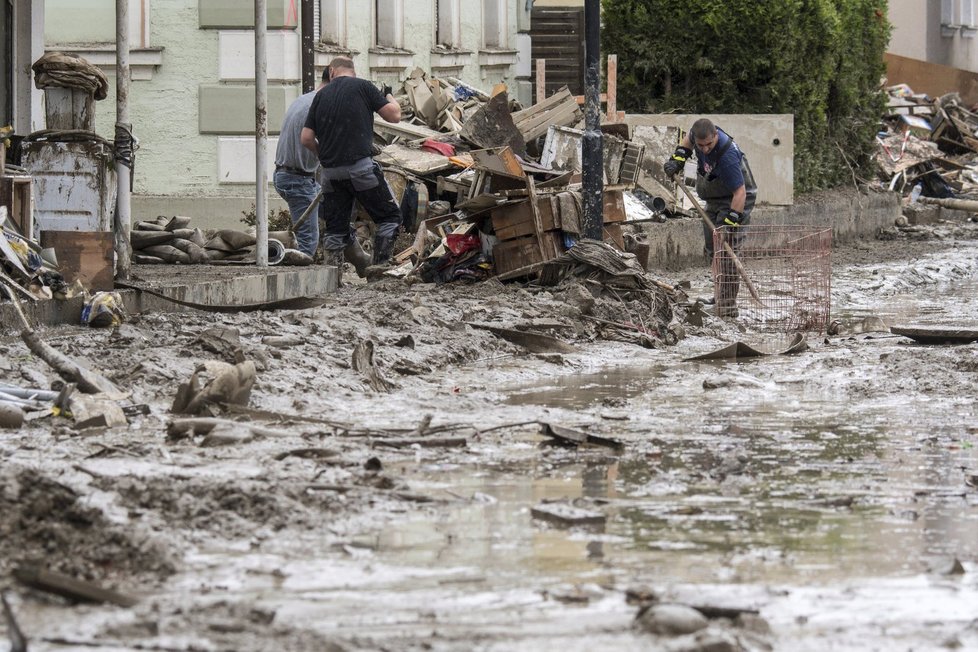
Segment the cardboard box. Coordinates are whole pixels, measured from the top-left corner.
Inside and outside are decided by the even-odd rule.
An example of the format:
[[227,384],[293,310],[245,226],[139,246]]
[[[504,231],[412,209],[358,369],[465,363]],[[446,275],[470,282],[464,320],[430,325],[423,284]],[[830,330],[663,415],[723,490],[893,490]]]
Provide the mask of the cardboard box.
[[114,290],[114,232],[58,231],[42,231],[40,241],[42,248],[54,248],[60,269],[67,283],[72,284],[76,279],[80,280],[84,287],[91,291]]

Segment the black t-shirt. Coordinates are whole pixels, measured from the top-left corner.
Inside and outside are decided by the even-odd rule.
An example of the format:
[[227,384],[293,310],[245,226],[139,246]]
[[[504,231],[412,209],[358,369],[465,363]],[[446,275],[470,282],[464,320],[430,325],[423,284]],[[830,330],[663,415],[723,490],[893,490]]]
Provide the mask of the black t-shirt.
[[319,146],[319,157],[321,165],[325,168],[350,165],[358,160],[371,156],[371,147],[373,140],[373,114],[388,102],[373,83],[367,80],[349,76],[340,76],[333,79],[317,93],[310,108],[305,126],[315,131]]

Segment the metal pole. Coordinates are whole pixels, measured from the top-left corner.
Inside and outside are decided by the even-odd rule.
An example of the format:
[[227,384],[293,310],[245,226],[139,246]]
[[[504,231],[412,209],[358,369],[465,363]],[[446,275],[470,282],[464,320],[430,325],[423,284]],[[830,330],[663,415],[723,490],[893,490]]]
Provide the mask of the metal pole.
[[585,0],[585,131],[582,141],[583,174],[582,185],[584,213],[584,237],[601,241],[603,228],[603,142],[600,127],[601,116],[600,105],[600,0]]
[[116,27],[117,31],[116,52],[116,102],[115,151],[117,179],[117,200],[114,224],[117,259],[116,278],[124,281],[130,279],[131,261],[131,192],[133,153],[132,126],[129,122],[128,100],[131,76],[129,61],[129,0],[116,0]]
[[267,23],[266,0],[255,0],[255,94],[256,172],[256,264],[260,267],[268,267],[268,183],[266,169],[267,147],[267,64],[266,41]]
[[315,89],[316,85],[314,62],[314,0],[301,0],[301,63],[302,87],[303,93],[308,93]]

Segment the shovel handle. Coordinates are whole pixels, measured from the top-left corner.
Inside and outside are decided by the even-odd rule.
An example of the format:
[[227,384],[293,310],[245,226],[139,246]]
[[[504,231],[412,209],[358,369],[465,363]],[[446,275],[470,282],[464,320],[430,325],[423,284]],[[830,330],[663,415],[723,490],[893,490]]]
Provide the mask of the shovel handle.
[[[722,245],[724,251],[731,259],[739,275],[744,282],[753,300],[760,306],[765,307],[760,298],[759,294],[747,274],[746,270],[736,254],[728,243],[725,240]],[[677,183],[693,205],[704,222],[711,231],[716,231],[716,227],[682,180]]]

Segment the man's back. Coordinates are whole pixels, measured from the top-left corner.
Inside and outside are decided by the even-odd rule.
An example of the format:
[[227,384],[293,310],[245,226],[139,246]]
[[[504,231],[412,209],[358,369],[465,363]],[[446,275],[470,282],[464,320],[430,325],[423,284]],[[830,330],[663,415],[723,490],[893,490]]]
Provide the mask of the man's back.
[[276,149],[275,164],[277,166],[303,170],[308,173],[315,173],[319,163],[315,154],[302,146],[300,140],[301,132],[316,94],[315,90],[298,97],[287,109]]
[[388,103],[380,91],[369,81],[350,76],[340,76],[335,78],[314,98],[305,126],[314,130],[319,144],[319,159],[324,168],[351,165],[357,161],[371,156],[371,147],[373,140],[373,113]]

